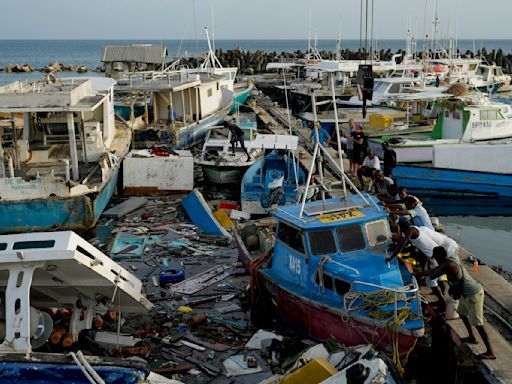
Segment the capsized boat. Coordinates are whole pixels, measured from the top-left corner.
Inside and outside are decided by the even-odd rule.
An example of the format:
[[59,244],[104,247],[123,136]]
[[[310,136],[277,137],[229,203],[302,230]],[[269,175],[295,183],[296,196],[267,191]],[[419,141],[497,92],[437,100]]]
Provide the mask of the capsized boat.
[[[8,235],[0,236],[0,290],[6,294],[2,302],[5,330],[0,347],[0,383],[17,383],[21,382],[85,384],[106,382],[118,384],[125,383],[136,384],[149,383],[151,375],[147,363],[140,359],[107,358],[96,356],[87,356],[76,350],[67,354],[61,353],[49,353],[45,346],[50,336],[60,325],[54,325],[51,308],[71,308],[71,317],[67,332],[76,347],[80,333],[91,329],[95,315],[102,308],[107,308],[114,303],[115,309],[121,308],[122,312],[142,313],[154,308],[142,292],[142,282],[85,240],[71,231]],[[158,383],[174,382],[160,376]]]
[[377,205],[375,199],[368,195],[356,195],[345,198],[336,198],[279,207],[271,213],[277,222],[276,239],[273,251],[266,254],[269,262],[265,264],[262,260],[254,260],[251,266],[257,269],[259,280],[269,293],[277,314],[287,323],[315,339],[324,340],[332,336],[345,345],[371,344],[380,349],[393,351],[395,356],[402,356],[413,348],[417,338],[423,335],[424,331],[418,285],[415,279],[396,259],[388,258],[387,251],[391,238],[387,212]]
[[292,155],[292,151],[296,150],[298,143],[298,137],[289,135],[260,135],[255,146],[272,151],[256,161],[247,171],[242,179],[241,190],[241,201],[242,211],[251,214],[266,214],[273,204],[292,204],[297,202],[300,197],[305,181],[305,174]]
[[114,80],[105,78],[57,79],[52,75],[43,80],[32,82],[16,82],[0,88],[0,112],[11,113],[23,113],[23,118],[0,119],[0,233],[4,233],[66,229],[81,230],[93,227],[114,193],[122,160],[128,151],[131,139],[131,131],[126,125],[115,123],[112,103]]

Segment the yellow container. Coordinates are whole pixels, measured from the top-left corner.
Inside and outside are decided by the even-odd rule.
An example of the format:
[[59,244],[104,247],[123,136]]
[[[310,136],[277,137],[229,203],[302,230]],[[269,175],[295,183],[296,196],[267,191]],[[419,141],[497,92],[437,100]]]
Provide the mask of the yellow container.
[[231,228],[235,227],[233,222],[229,217],[226,211],[222,209],[220,209],[216,211],[215,210],[214,215],[222,226],[225,228]]
[[393,116],[389,115],[381,114],[370,114],[369,117],[369,127],[372,129],[383,129],[387,128],[393,124]]
[[412,121],[415,122],[420,122],[422,119],[423,118],[421,114],[414,114],[410,117],[412,117]]
[[280,384],[317,384],[332,376],[338,372],[335,367],[323,358],[316,358],[305,365],[293,371],[284,377]]

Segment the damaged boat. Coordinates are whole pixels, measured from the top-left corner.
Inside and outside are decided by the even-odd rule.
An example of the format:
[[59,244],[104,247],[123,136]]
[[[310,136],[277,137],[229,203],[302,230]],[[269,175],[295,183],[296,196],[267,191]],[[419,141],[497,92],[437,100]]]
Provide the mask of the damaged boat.
[[[32,82],[15,82],[0,88],[0,112],[11,114],[9,118],[0,120],[0,193],[0,233],[6,233],[63,229],[81,230],[92,228],[103,211],[115,190],[122,159],[128,151],[131,139],[131,131],[125,125],[117,125],[114,119],[113,98],[114,80],[100,78],[84,79],[56,79],[52,74],[43,80]],[[22,114],[22,119],[13,114]]]
[[415,279],[396,259],[390,260],[386,251],[392,238],[386,213],[370,195],[344,197],[306,203],[302,209],[300,204],[278,207],[271,215],[277,221],[276,240],[272,252],[266,254],[270,262],[258,269],[258,277],[270,295],[278,315],[286,322],[316,339],[324,340],[332,336],[345,345],[372,344],[377,348],[404,354],[413,348],[417,338],[423,335],[424,331],[418,285]]
[[[142,293],[142,282],[89,243],[71,231],[8,235],[0,236],[0,290],[2,298],[2,319],[0,323],[5,331],[0,346],[0,383],[34,382],[41,383],[150,383],[155,376],[149,369],[146,362],[141,359],[88,356],[80,351],[83,332],[91,331],[96,315],[106,310],[133,313],[144,313],[154,307]],[[62,325],[52,314],[57,307],[71,314],[63,339],[69,339],[69,348],[50,343]],[[157,375],[160,383],[177,383]]]

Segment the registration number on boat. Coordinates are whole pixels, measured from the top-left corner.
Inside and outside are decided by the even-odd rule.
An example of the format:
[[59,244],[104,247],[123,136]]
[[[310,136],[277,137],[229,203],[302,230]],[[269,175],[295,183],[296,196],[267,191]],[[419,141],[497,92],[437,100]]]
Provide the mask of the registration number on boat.
[[345,212],[327,215],[320,217],[319,220],[324,223],[336,222],[337,221],[347,220],[359,217],[364,217],[363,213],[357,210],[350,210]]

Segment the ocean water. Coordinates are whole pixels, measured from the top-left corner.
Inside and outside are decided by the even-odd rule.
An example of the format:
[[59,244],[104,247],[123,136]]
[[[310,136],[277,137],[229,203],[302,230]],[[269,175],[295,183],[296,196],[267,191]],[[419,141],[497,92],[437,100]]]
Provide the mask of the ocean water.
[[[8,64],[29,64],[34,67],[43,67],[57,61],[64,64],[84,65],[93,69],[100,65],[102,50],[105,45],[114,44],[118,45],[140,43],[167,45],[170,58],[203,55],[207,50],[207,43],[203,40],[166,40],[162,41],[152,40],[139,41],[129,40],[0,40],[0,67],[4,67]],[[512,217],[443,216],[441,220],[448,234],[458,240],[464,247],[489,264],[501,265],[506,269],[512,272],[512,258],[509,251],[512,240]],[[308,45],[308,40],[217,40],[214,48],[225,50],[236,48],[252,51],[259,50],[269,52],[289,52],[299,50],[306,52]],[[487,51],[502,49],[506,55],[512,53],[512,40],[459,40],[458,45],[461,52],[485,47]],[[43,74],[36,72],[24,74],[8,74],[0,71],[0,86],[16,80],[35,79],[41,78]],[[390,49],[394,51],[405,48],[405,40],[381,40],[375,45],[379,49]],[[334,51],[336,47],[336,40],[319,40],[316,47],[320,50]],[[341,43],[341,48],[355,50],[359,48],[359,40],[348,40]],[[60,76],[77,76],[77,73],[63,72]],[[435,214],[443,215],[438,206]],[[417,45],[418,49],[424,46],[420,40]]]
[[[168,46],[169,58],[201,55],[208,51],[207,42],[203,40],[71,40],[0,40],[0,67],[4,67],[8,64],[29,64],[34,67],[39,68],[49,65],[57,61],[64,64],[72,64],[83,65],[93,69],[101,65],[101,57],[103,46],[111,44],[121,45],[128,44],[155,44]],[[214,48],[225,50],[236,48],[252,51],[278,52],[307,51],[309,41],[302,39],[294,40],[218,40],[214,42]],[[487,51],[502,49],[507,54],[512,52],[512,40],[459,40],[458,45],[461,52],[485,47]],[[40,77],[40,73],[20,74],[8,74],[0,72],[0,86],[16,80],[29,79],[36,79]],[[405,48],[405,40],[377,40],[374,46],[378,49],[390,49],[394,51]],[[336,40],[318,40],[316,49],[332,51],[336,50]],[[341,49],[357,50],[361,45],[358,40],[342,40]],[[423,47],[423,41],[418,41],[417,46],[419,50]],[[74,74],[65,73],[61,76],[74,76]],[[425,45],[430,48],[430,41]]]

